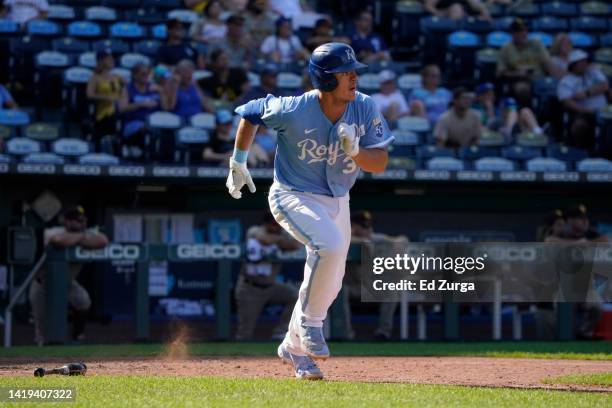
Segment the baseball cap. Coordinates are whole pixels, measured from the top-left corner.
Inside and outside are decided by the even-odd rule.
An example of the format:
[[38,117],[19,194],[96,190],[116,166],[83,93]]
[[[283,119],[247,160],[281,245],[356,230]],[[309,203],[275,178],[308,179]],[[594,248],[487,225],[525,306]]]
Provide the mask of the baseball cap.
[[479,95],[485,93],[494,89],[494,85],[490,82],[486,82],[478,85],[476,89],[476,94]]
[[588,216],[587,209],[585,205],[584,204],[580,204],[578,205],[570,206],[569,208],[564,211],[564,214],[566,219],[571,218],[587,218]]
[[351,218],[352,223],[359,225],[365,228],[370,228],[372,225],[372,215],[369,211],[361,210],[363,211],[359,211],[355,212]]
[[218,110],[216,114],[216,118],[217,124],[221,124],[222,125],[230,123],[233,121],[233,115],[227,110]]
[[570,54],[568,58],[568,65],[571,65],[576,62],[587,59],[589,58],[588,54],[582,50],[578,49],[575,49],[570,52]]
[[171,72],[167,67],[162,65],[158,65],[153,69],[153,73],[154,77],[159,78],[168,78],[172,76]]
[[82,217],[85,216],[85,211],[83,207],[79,205],[73,205],[75,206],[70,206],[66,207],[62,213],[64,219],[74,220]]
[[390,70],[384,70],[379,73],[378,78],[379,82],[382,83],[394,80],[396,79],[396,73]]
[[112,56],[112,50],[108,48],[105,48],[98,51],[97,50],[96,56],[96,60],[98,61],[106,57],[107,56]]
[[527,30],[527,26],[524,20],[520,18],[516,18],[510,25],[509,28],[510,32],[516,32],[523,31]]

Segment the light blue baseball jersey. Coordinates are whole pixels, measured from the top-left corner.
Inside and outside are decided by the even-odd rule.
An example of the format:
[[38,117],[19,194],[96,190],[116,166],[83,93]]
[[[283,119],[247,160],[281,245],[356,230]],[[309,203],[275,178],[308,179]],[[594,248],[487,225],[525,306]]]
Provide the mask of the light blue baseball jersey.
[[299,96],[277,97],[269,95],[265,98],[255,100],[236,108],[236,112],[247,119],[252,118],[254,109],[262,124],[277,131],[277,147],[274,166],[274,178],[279,182],[296,190],[337,197],[345,196],[354,184],[359,172],[357,164],[342,150],[337,128],[340,123],[356,124],[361,138],[359,143],[361,148],[386,148],[394,139],[386,122],[371,98],[357,91],[355,100],[350,102],[341,118],[334,124],[325,116],[320,106],[317,91],[313,90]]

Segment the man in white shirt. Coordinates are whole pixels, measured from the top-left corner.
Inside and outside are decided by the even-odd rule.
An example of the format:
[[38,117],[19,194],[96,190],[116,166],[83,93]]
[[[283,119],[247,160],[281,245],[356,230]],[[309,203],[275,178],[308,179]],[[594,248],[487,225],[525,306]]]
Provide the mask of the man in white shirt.
[[596,113],[607,106],[607,101],[605,95],[609,88],[607,79],[600,69],[590,64],[587,53],[581,50],[573,50],[570,54],[568,61],[568,72],[558,84],[557,93],[558,98],[570,114],[570,144],[574,146],[593,150],[595,140],[594,135]]
[[298,37],[292,34],[291,20],[281,16],[276,22],[276,31],[275,35],[268,36],[263,42],[260,48],[260,51],[266,59],[270,60],[276,63],[286,64],[294,62],[299,59],[306,60],[310,57],[310,53],[303,47]]
[[48,16],[49,5],[47,0],[5,0],[4,4],[9,10],[8,18],[20,25],[24,25],[29,21],[35,19],[44,19]]
[[403,116],[409,115],[410,111],[407,101],[402,92],[397,89],[396,80],[396,74],[390,70],[385,70],[379,73],[380,92],[373,94],[372,98],[387,121],[394,121]]

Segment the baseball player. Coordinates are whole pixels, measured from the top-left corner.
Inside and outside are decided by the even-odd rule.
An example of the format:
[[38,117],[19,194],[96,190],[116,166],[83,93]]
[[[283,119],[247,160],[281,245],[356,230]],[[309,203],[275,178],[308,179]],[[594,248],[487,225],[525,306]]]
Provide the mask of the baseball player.
[[296,377],[306,379],[322,379],[323,375],[313,359],[326,359],[330,354],[321,330],[327,311],[341,288],[351,233],[349,202],[349,191],[361,170],[376,173],[385,171],[388,160],[387,146],[394,140],[387,125],[371,98],[357,91],[357,70],[367,66],[357,61],[352,47],[341,43],[327,43],[315,49],[309,61],[309,73],[314,89],[299,96],[277,97],[270,95],[239,106],[236,111],[242,118],[238,126],[234,152],[230,162],[230,169],[226,185],[233,198],[241,198],[241,188],[246,184],[250,192],[255,192],[255,187],[246,165],[248,152],[258,126],[263,125],[277,130],[278,142],[274,167],[274,179],[268,198],[271,211],[277,222],[297,240],[306,246],[307,255],[303,279],[285,338],[278,349],[278,356],[286,363],[293,365]]

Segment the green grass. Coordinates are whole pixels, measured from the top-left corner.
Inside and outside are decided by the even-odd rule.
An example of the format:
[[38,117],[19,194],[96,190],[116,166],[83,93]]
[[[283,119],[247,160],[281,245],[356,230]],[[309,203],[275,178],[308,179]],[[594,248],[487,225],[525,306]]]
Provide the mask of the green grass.
[[[603,407],[612,405],[612,394],[534,390],[502,389],[429,385],[337,382],[309,382],[290,379],[283,380],[263,379],[232,379],[208,377],[123,377],[98,376],[88,377],[1,378],[0,387],[30,387],[59,388],[74,387],[76,391],[76,402],[69,407],[112,407],[116,406],[153,407],[212,406],[219,407],[261,406],[286,407],[377,407],[381,406],[422,407],[460,407],[493,406],[497,408],[522,406],[535,407]],[[50,403],[44,407],[56,405]]]
[[543,383],[552,384],[567,384],[584,385],[607,386],[612,387],[612,372],[605,373],[585,374],[580,374],[570,375],[558,377],[553,377],[542,380]]
[[[468,356],[522,358],[612,360],[612,342],[452,342],[403,342],[399,343],[330,343],[333,356]],[[23,346],[0,350],[0,357],[82,357],[95,358],[141,356],[154,356],[164,352],[165,344],[120,344],[111,345],[49,346],[45,347]],[[188,345],[190,354],[196,356],[274,356],[276,351],[276,343],[228,343],[196,343]]]

